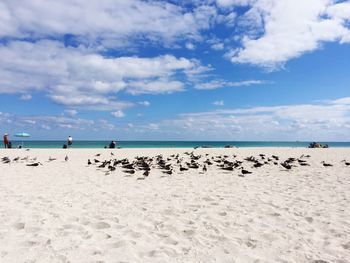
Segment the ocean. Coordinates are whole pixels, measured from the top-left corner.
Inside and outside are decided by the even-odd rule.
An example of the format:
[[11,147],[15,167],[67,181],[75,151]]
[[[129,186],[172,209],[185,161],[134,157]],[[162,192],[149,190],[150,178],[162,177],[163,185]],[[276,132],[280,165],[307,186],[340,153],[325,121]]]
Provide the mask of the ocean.
[[[117,141],[117,147],[124,148],[190,148],[199,147],[222,148],[228,145],[236,147],[304,147],[308,147],[310,142],[305,142],[267,141]],[[62,148],[66,141],[44,141],[24,140],[23,143],[25,148]],[[74,141],[72,148],[103,148],[109,145],[110,141]],[[350,142],[321,142],[322,145],[327,144],[331,147],[350,147]],[[15,148],[22,144],[22,141],[12,141],[13,148]]]

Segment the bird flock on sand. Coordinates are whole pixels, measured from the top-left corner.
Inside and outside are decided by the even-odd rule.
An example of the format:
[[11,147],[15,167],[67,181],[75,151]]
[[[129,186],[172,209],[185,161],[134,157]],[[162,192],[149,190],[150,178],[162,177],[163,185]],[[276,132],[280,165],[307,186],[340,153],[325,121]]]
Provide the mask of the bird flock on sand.
[[[280,167],[285,170],[290,170],[294,167],[303,166],[310,166],[308,161],[311,156],[309,155],[302,155],[298,158],[291,157],[281,161],[277,155],[268,156],[264,154],[260,154],[257,156],[251,156],[241,159],[237,158],[237,155],[216,155],[212,156],[208,154],[201,155],[197,155],[192,152],[185,152],[183,155],[175,154],[168,156],[158,155],[154,157],[136,156],[132,161],[126,158],[122,159],[113,158],[101,160],[101,154],[97,154],[86,162],[88,166],[93,166],[109,175],[118,169],[129,176],[136,174],[143,176],[137,178],[138,180],[142,180],[149,176],[152,170],[158,169],[166,176],[171,175],[176,172],[181,173],[191,170],[196,170],[203,174],[207,172],[212,166],[224,172],[231,172],[236,171],[240,177],[244,177],[249,174],[251,174],[259,168],[265,166],[275,166]],[[325,167],[330,167],[334,165],[324,162],[320,163]],[[346,166],[350,166],[350,162],[343,160],[342,162]]]
[[[132,161],[126,158],[122,159],[117,159],[111,151],[111,158],[103,160],[101,158],[101,154],[97,154],[86,162],[89,167],[93,166],[108,175],[116,171],[117,169],[128,176],[136,174],[143,176],[136,178],[141,181],[150,175],[152,170],[159,169],[165,177],[176,173],[183,173],[190,170],[196,170],[203,174],[207,172],[212,166],[224,172],[238,172],[238,176],[243,177],[254,172],[259,168],[265,166],[275,166],[280,167],[285,170],[291,170],[295,167],[302,166],[310,166],[309,161],[311,155],[302,155],[298,158],[292,157],[282,160],[276,155],[267,156],[266,154],[260,154],[257,156],[251,156],[241,159],[234,155],[216,155],[212,156],[208,154],[197,155],[193,152],[186,152],[182,155],[178,154],[173,154],[169,156],[158,155],[154,157],[140,156],[136,156]],[[32,158],[27,157],[16,157],[12,159],[8,157],[2,157],[0,161],[4,164],[8,164],[22,162],[26,163],[26,166],[34,167],[43,166],[41,162],[37,161],[37,157]],[[334,165],[324,161],[320,163],[325,167],[331,167]],[[341,163],[346,166],[350,166],[350,161],[343,160]],[[52,162],[59,159],[50,157],[46,162]],[[64,162],[70,161],[66,154]]]

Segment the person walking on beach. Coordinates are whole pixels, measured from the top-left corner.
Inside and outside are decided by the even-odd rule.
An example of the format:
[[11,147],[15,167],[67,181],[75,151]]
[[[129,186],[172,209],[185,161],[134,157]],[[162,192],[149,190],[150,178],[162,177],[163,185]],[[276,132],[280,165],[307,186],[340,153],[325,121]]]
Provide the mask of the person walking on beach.
[[5,148],[9,148],[9,142],[8,135],[6,132],[3,137],[4,145]]
[[72,146],[73,142],[73,138],[70,136],[69,135],[67,142],[68,148],[70,148]]

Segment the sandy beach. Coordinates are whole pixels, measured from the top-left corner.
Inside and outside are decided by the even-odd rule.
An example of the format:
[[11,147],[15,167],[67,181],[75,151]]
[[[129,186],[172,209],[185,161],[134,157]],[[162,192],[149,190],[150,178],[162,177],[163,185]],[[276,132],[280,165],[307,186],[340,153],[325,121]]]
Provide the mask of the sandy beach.
[[[350,161],[350,149],[258,148],[227,149],[62,149],[0,150],[0,158],[9,157],[10,163],[0,162],[0,262],[236,262],[284,262],[343,263],[350,262],[350,168],[342,160]],[[172,166],[172,174],[166,174],[153,162],[148,177],[143,176],[144,171],[136,169],[135,174],[127,174],[118,164],[115,171],[97,167],[102,161],[127,158],[131,163],[136,156],[154,157],[160,154]],[[173,156],[178,154],[183,165],[190,161],[190,155],[184,152],[192,152],[198,158],[199,168],[181,172]],[[215,160],[243,161],[241,166],[231,171],[221,169]],[[291,157],[304,160],[309,166],[300,166],[298,161],[292,162],[292,168],[288,170],[279,164]],[[265,165],[254,169],[253,163],[243,160],[252,155]],[[208,158],[213,165],[206,165],[207,171],[203,171],[203,164]],[[26,165],[37,162],[42,163],[35,168]],[[252,173],[243,175],[240,167]],[[334,166],[324,167],[322,160]],[[272,155],[279,156],[279,161],[273,159]],[[86,164],[88,159],[92,161],[91,165]],[[258,154],[264,154],[264,160]],[[101,161],[95,164],[94,159]]]

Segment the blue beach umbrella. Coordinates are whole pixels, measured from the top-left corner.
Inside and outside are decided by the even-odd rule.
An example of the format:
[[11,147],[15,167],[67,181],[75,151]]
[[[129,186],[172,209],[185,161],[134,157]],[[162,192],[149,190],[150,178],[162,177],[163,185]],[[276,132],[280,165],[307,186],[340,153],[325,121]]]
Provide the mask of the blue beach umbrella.
[[[30,137],[30,134],[23,132],[19,133],[18,133],[14,135],[15,137],[26,138]],[[23,146],[23,138],[22,140],[22,148]]]

